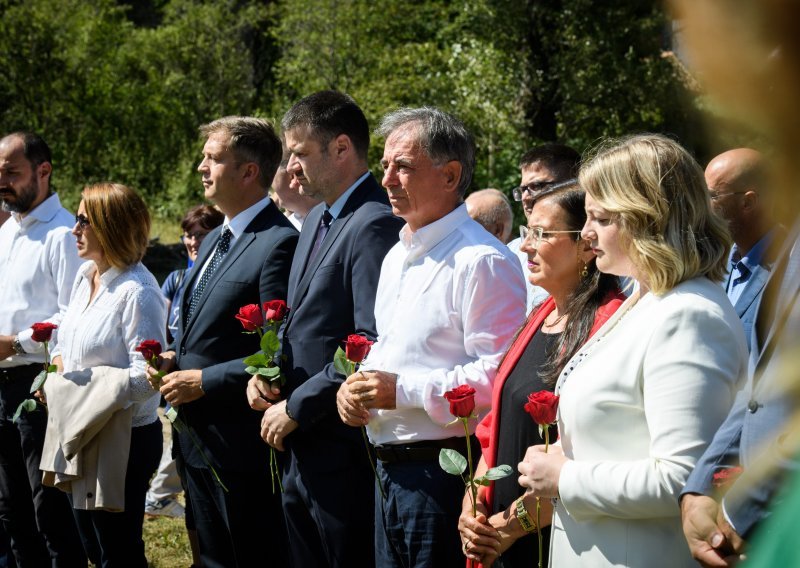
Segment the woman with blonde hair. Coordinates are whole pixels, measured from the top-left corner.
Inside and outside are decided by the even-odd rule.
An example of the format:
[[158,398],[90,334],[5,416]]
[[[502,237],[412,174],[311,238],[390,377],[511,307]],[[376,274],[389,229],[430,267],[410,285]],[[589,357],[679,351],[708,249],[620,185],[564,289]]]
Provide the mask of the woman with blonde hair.
[[[123,184],[99,183],[84,189],[73,229],[80,257],[87,261],[79,270],[53,353],[53,362],[64,375],[51,375],[44,386],[50,413],[47,437],[64,451],[72,441],[63,439],[64,431],[76,430],[75,438],[97,436],[95,478],[80,481],[90,490],[78,491],[78,480],[72,481],[71,499],[75,516],[87,555],[94,565],[103,567],[130,566],[147,567],[142,536],[145,496],[150,478],[158,467],[162,446],[162,430],[156,411],[159,401],[158,392],[151,387],[145,373],[146,361],[136,348],[145,340],[152,339],[164,343],[166,326],[166,303],[155,278],[141,263],[149,241],[150,219],[147,208],[140,196]],[[82,473],[86,477],[93,472],[87,465]],[[83,457],[89,461],[88,449]]]
[[711,213],[701,168],[684,148],[667,137],[645,134],[603,144],[582,168],[579,181],[586,192],[587,219],[581,235],[590,242],[599,271],[637,280],[636,290],[598,332],[569,361],[557,382],[559,445],[546,454],[541,446],[530,447],[520,467],[520,483],[538,498],[557,498],[552,528],[551,566],[610,566],[673,567],[694,565],[681,533],[678,497],[687,477],[727,413],[746,374],[747,350],[741,325],[723,290],[714,282],[720,280],[731,239],[723,223]]

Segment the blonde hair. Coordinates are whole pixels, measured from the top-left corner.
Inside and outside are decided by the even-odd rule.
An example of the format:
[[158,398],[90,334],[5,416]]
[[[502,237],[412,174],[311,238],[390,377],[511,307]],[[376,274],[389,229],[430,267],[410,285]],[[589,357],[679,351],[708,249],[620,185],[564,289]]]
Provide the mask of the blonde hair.
[[105,182],[86,186],[82,193],[83,204],[89,221],[108,262],[116,268],[124,268],[138,262],[144,257],[149,241],[151,222],[147,207],[141,197],[133,190],[122,184]]
[[690,154],[676,142],[664,136],[653,134],[642,134],[600,143],[580,172],[580,185],[603,208],[613,215],[620,228],[620,235],[627,247],[630,259],[654,294],[663,294],[681,282],[699,276],[705,276],[715,281],[721,280],[725,273],[725,265],[732,240],[725,223],[712,213],[702,169]]

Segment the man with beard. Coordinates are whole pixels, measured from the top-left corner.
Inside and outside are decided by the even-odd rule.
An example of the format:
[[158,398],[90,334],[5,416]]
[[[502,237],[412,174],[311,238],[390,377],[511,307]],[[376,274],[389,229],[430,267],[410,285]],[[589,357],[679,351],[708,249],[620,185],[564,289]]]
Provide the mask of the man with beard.
[[13,215],[0,229],[0,295],[4,299],[0,304],[0,520],[11,541],[11,548],[18,566],[86,566],[86,560],[66,494],[57,489],[42,486],[39,468],[48,415],[42,407],[21,415],[15,423],[11,419],[20,403],[29,398],[32,381],[42,369],[44,361],[44,345],[33,340],[31,325],[38,322],[59,323],[68,303],[74,279],[80,263],[74,238],[70,232],[75,219],[60,203],[59,197],[49,188],[52,169],[50,149],[42,138],[33,133],[15,132],[0,139],[0,199],[3,209]]

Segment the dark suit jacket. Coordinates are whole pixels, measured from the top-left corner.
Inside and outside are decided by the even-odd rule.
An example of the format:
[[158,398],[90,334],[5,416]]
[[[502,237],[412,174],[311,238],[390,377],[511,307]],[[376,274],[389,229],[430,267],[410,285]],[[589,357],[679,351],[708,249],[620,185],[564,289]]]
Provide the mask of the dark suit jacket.
[[[244,334],[242,325],[234,318],[241,306],[287,297],[289,272],[298,237],[297,231],[271,201],[268,206],[258,214],[232,246],[208,284],[191,319],[184,325],[182,316],[174,345],[179,370],[202,369],[204,397],[180,407],[180,415],[203,443],[207,454],[215,468],[239,471],[267,470],[269,448],[260,437],[260,421],[262,414],[249,408],[245,395],[248,378],[242,358],[259,351],[259,340],[257,334]],[[178,435],[181,450],[188,464],[198,469],[207,466],[185,432]],[[201,246],[196,263],[201,268],[215,248],[222,230],[218,228],[209,234]],[[180,299],[182,314],[200,270],[193,270]]]
[[[777,473],[739,491],[749,481],[744,479],[734,484],[725,500],[726,511],[738,533],[747,538],[753,529],[766,515],[787,471],[797,469],[798,463],[792,459],[796,449],[784,447],[785,429],[797,408],[794,399],[786,394],[786,385],[781,383],[786,377],[784,365],[796,348],[796,341],[800,333],[800,239],[800,222],[796,222],[778,259],[759,306],[751,337],[750,370],[751,379],[745,389],[739,393],[731,411],[687,481],[683,493],[711,494],[711,477],[718,466],[742,463],[746,471],[760,461],[767,459],[777,466]],[[773,308],[766,299],[771,298]]]
[[338,415],[335,399],[339,387],[345,378],[333,369],[333,355],[349,334],[360,333],[374,340],[376,336],[374,309],[375,296],[383,259],[388,251],[398,240],[403,221],[392,214],[385,194],[371,174],[351,194],[338,218],[334,220],[315,258],[306,267],[325,205],[321,203],[310,212],[303,226],[291,272],[288,300],[290,311],[282,330],[283,366],[287,379],[285,391],[289,411],[300,426],[285,439],[300,464],[310,464],[315,471],[338,468],[340,464],[360,460],[366,465],[363,443],[358,429],[344,425]]

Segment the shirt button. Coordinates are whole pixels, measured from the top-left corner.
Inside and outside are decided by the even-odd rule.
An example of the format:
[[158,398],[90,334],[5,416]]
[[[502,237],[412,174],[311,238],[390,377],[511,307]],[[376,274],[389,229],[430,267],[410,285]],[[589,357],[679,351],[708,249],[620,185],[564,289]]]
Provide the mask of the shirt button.
[[750,413],[754,413],[758,410],[759,406],[760,406],[756,400],[750,400],[748,404],[748,410]]
[[88,494],[87,492],[87,498],[91,499],[92,497],[93,499],[93,493],[89,492]]

